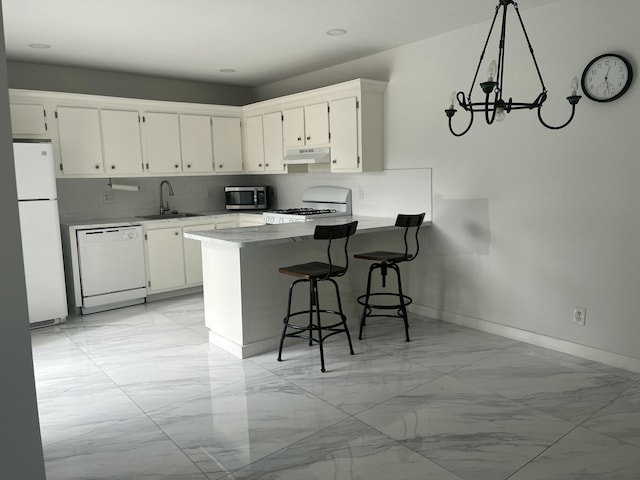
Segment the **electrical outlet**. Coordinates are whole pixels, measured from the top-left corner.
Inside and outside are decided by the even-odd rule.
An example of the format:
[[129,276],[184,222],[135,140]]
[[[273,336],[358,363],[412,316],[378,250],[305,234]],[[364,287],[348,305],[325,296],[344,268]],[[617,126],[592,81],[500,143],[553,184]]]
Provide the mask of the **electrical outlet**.
[[108,193],[103,193],[103,203],[113,203],[115,200],[115,194],[112,192],[106,192]]
[[358,198],[360,199],[364,199],[365,197],[365,190],[363,186],[359,186],[358,189]]
[[576,307],[574,308],[573,317],[573,323],[577,325],[584,326],[585,326],[586,316],[586,308],[582,307]]

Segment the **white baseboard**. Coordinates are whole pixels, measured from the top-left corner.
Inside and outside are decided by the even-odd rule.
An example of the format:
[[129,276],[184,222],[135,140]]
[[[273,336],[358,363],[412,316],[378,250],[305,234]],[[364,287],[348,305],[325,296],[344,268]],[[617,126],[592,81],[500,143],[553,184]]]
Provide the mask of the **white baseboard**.
[[592,347],[586,346],[536,333],[507,326],[459,314],[452,313],[426,306],[413,303],[408,310],[420,315],[501,336],[586,359],[640,374],[640,359],[622,355]]
[[250,344],[245,345],[241,345],[234,342],[213,332],[209,331],[209,342],[225,350],[238,358],[243,359],[248,358],[263,353],[277,350],[279,344],[280,336],[273,337]]

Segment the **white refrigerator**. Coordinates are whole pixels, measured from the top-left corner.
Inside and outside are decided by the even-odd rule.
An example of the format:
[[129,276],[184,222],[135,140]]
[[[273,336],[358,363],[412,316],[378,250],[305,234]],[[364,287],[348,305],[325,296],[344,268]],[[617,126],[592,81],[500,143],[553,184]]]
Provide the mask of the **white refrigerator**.
[[21,233],[28,304],[29,320],[32,327],[53,324],[65,319],[68,313],[57,198],[53,152],[52,143],[46,142],[14,141],[13,146]]

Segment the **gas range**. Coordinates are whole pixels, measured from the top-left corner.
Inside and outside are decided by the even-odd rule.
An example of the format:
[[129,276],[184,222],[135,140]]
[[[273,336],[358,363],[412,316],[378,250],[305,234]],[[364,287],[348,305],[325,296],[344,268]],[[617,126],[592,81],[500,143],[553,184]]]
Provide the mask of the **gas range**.
[[318,187],[309,187],[303,194],[302,200],[305,207],[273,210],[263,213],[263,218],[267,224],[291,223],[327,217],[344,216],[351,215],[351,190],[347,188],[327,186],[322,186]]

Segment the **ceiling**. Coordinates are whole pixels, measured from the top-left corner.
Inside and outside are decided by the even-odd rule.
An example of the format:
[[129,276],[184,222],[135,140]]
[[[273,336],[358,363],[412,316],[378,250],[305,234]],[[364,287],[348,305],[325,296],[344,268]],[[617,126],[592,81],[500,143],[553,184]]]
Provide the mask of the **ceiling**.
[[[488,20],[493,16],[498,0],[0,0],[2,4],[7,58],[11,60],[80,67],[250,87],[255,87],[345,62]],[[523,0],[519,6],[521,11],[562,0]],[[329,29],[345,29],[347,33],[340,36],[326,35]],[[46,44],[51,48],[33,48],[29,44]]]

